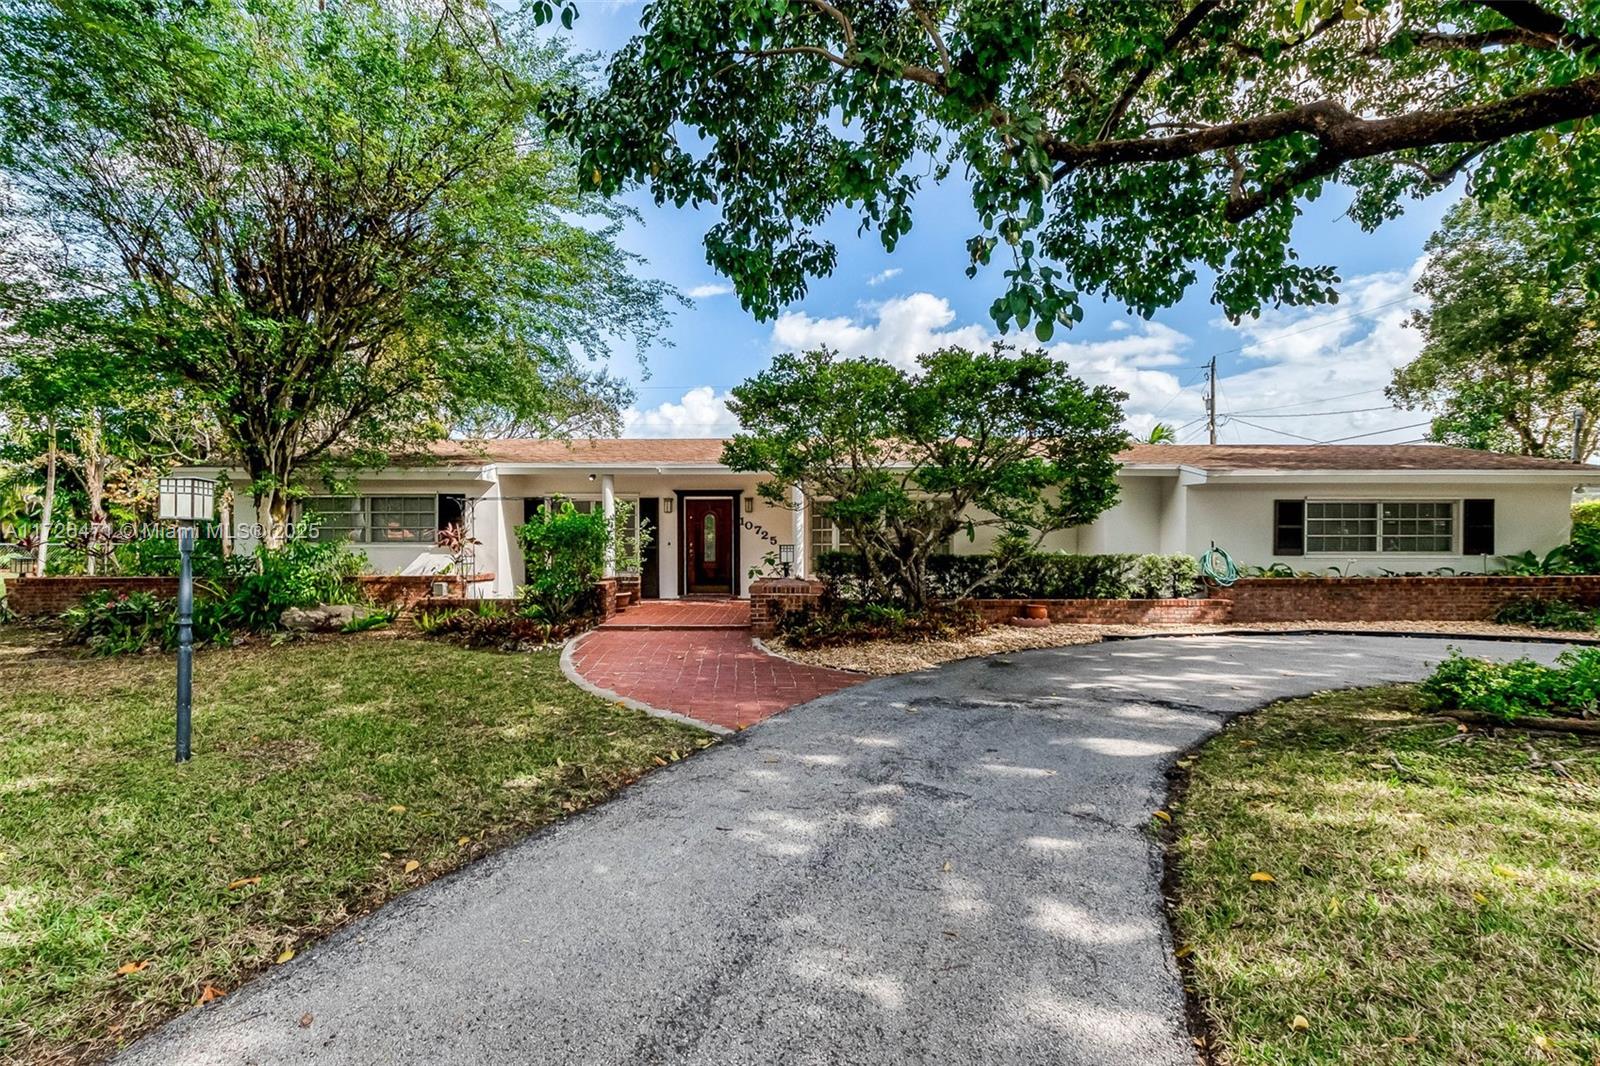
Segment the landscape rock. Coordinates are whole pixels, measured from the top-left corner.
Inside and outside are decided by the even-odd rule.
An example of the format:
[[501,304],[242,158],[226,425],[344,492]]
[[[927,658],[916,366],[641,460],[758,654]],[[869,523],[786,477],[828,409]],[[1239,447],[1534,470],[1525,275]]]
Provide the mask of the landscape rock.
[[288,608],[280,616],[280,624],[286,629],[297,632],[321,632],[336,631],[355,619],[357,608],[353,605],[340,604],[303,608]]

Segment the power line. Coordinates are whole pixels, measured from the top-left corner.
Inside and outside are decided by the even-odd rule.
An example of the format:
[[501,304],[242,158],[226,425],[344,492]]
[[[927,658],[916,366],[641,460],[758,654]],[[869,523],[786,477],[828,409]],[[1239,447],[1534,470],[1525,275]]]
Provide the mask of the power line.
[[1303,406],[1373,394],[1385,391],[1383,387],[1379,387],[1355,392],[1293,403],[1284,404],[1272,407],[1252,409],[1236,412],[1236,414],[1257,414],[1267,412],[1277,412]]
[[1392,405],[1381,406],[1358,409],[1346,409],[1330,411],[1320,411],[1289,414],[1259,414],[1255,417],[1266,419],[1320,417],[1338,415],[1396,410]]

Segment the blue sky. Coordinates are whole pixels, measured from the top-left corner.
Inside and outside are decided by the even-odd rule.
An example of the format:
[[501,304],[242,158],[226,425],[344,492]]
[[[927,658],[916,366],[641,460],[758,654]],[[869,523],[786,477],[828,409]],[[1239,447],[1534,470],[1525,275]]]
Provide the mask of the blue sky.
[[[1402,323],[1419,302],[1411,290],[1426,241],[1458,190],[1412,204],[1404,217],[1368,234],[1341,217],[1349,196],[1335,190],[1303,208],[1297,246],[1303,260],[1335,265],[1343,281],[1337,306],[1275,311],[1233,327],[1211,303],[1203,279],[1180,304],[1146,321],[1113,305],[1090,303],[1084,321],[1049,347],[1087,381],[1112,383],[1128,392],[1128,426],[1142,435],[1157,419],[1179,428],[1183,443],[1205,441],[1203,364],[1215,354],[1219,368],[1219,441],[1229,443],[1351,440],[1359,444],[1415,440],[1425,432],[1425,415],[1388,407],[1381,391],[1393,367],[1415,355],[1419,338]],[[665,340],[647,351],[643,368],[631,353],[616,355],[611,368],[637,387],[637,404],[625,414],[629,436],[724,435],[734,427],[720,401],[730,386],[763,368],[775,352],[826,343],[850,354],[873,354],[903,363],[939,343],[981,344],[997,334],[986,310],[1002,286],[998,270],[967,279],[964,241],[977,230],[963,182],[927,188],[917,203],[914,228],[889,255],[872,234],[857,238],[855,216],[841,213],[825,230],[839,247],[838,268],[772,321],[759,322],[742,310],[726,283],[705,262],[701,238],[714,216],[688,209],[657,207],[641,192],[627,197],[642,215],[622,236],[625,246],[645,257],[649,271],[693,297],[693,306],[678,311]],[[624,0],[587,0],[573,34],[578,48],[607,53],[633,33],[641,4]]]

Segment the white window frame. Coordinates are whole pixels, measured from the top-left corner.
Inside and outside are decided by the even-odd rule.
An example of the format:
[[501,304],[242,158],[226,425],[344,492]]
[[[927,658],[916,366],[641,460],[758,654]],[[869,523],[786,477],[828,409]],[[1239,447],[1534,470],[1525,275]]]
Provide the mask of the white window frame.
[[[328,495],[308,497],[299,502],[300,514],[315,512],[326,515],[328,511],[318,511],[317,504],[327,501],[355,500],[356,506],[353,511],[343,511],[338,513],[358,515],[359,524],[349,531],[348,542],[371,547],[410,547],[421,545],[430,548],[436,546],[438,532],[437,525],[440,493],[375,492],[355,495]],[[430,524],[426,528],[416,527],[416,536],[410,539],[393,539],[375,536],[372,501],[376,499],[392,499],[397,498],[428,500],[431,506]]]
[[[1409,557],[1422,558],[1460,554],[1463,502],[1461,498],[1420,496],[1388,497],[1305,497],[1305,555],[1332,558],[1355,556],[1400,558]],[[1385,519],[1385,506],[1403,504],[1444,504],[1449,506],[1450,544],[1448,549],[1436,550],[1384,549],[1384,521],[1401,521],[1405,519]],[[1357,504],[1372,505],[1375,510],[1375,526],[1374,547],[1369,550],[1343,549],[1313,549],[1313,540],[1311,506],[1320,504]],[[1396,536],[1415,537],[1421,534],[1392,534]]]

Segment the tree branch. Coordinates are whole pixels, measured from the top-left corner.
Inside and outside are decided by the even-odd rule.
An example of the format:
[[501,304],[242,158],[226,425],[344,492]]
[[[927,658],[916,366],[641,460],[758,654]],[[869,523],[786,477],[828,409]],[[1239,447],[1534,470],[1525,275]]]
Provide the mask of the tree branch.
[[1163,40],[1158,53],[1152,54],[1147,53],[1137,71],[1112,106],[1101,126],[1096,139],[1102,141],[1109,137],[1125,115],[1128,108],[1155,69],[1156,61],[1170,54],[1173,49],[1194,31],[1205,18],[1220,5],[1221,0],[1199,0],[1175,25]]
[[1238,222],[1261,208],[1271,197],[1292,191],[1296,176],[1302,181],[1325,175],[1344,163],[1405,150],[1451,143],[1491,143],[1519,134],[1600,113],[1600,75],[1590,75],[1564,85],[1541,88],[1508,99],[1457,108],[1370,119],[1358,117],[1338,101],[1329,99],[1210,128],[1162,137],[1125,139],[1084,144],[1054,140],[1043,145],[1048,155],[1060,164],[1055,173],[1058,180],[1077,170],[1177,160],[1305,133],[1322,143],[1316,157],[1270,184],[1269,195],[1253,194],[1229,208],[1229,217]]

